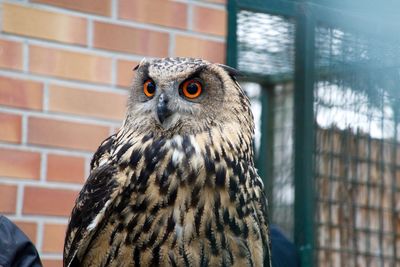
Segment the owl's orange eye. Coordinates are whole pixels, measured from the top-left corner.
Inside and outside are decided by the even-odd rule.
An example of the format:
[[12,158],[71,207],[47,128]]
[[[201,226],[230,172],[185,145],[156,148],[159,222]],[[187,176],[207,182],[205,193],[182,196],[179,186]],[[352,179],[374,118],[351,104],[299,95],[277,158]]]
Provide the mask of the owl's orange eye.
[[148,97],[153,97],[155,93],[156,89],[156,86],[154,82],[150,79],[146,80],[143,86],[143,90],[145,95]]
[[189,81],[185,81],[182,86],[182,92],[185,97],[189,99],[194,99],[198,97],[199,97],[202,92],[202,85],[199,81],[193,80],[187,80]]

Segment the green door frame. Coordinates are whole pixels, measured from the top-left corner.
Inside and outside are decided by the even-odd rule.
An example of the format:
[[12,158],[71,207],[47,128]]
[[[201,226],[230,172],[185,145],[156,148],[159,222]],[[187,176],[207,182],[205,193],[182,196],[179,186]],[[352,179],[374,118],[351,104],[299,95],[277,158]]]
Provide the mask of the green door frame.
[[295,243],[300,253],[301,266],[305,266],[310,267],[315,265],[316,259],[314,256],[315,248],[315,194],[314,187],[315,183],[314,174],[314,155],[313,157],[315,139],[314,136],[314,86],[315,26],[315,19],[306,1],[299,3],[300,11],[296,20],[295,53],[294,97],[294,179],[295,191],[294,210],[295,216],[294,231]]

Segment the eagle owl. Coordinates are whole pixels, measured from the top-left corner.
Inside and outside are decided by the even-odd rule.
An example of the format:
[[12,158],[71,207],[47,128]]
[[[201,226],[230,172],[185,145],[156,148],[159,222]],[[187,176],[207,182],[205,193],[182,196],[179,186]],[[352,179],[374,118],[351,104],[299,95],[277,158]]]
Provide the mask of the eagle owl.
[[72,213],[66,236],[64,252],[64,266],[270,266],[269,234],[267,216],[267,205],[262,182],[255,169],[253,158],[253,139],[254,125],[249,100],[235,79],[235,70],[223,65],[215,64],[200,59],[184,58],[165,58],[161,59],[144,60],[135,68],[136,73],[128,103],[126,119],[118,132],[104,141],[93,156],[90,175],[79,195]]

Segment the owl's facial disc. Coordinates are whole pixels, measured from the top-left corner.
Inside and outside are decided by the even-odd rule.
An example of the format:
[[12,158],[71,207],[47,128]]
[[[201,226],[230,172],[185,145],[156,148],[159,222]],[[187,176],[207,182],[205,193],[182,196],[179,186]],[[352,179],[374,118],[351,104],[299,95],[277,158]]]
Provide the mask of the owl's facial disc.
[[235,82],[224,69],[219,66],[203,60],[188,58],[167,58],[144,61],[139,64],[132,88],[129,105],[129,118],[128,122],[134,129],[149,129],[162,135],[192,133],[196,133],[215,126],[221,127],[237,120],[237,110],[241,110],[235,104],[242,104],[241,98],[239,98]]

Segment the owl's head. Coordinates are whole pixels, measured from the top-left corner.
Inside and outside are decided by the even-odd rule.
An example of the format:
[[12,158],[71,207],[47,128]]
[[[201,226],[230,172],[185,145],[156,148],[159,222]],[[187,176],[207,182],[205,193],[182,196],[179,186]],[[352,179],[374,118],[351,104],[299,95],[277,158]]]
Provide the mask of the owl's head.
[[253,133],[253,120],[248,99],[235,79],[236,71],[224,65],[214,64],[204,60],[189,58],[163,58],[161,59],[143,60],[135,69],[136,73],[131,92],[126,123],[131,129],[143,131],[151,131],[158,135],[172,136],[176,134],[193,134],[208,130],[214,127],[218,127],[222,130],[228,130],[235,127],[248,130]]

